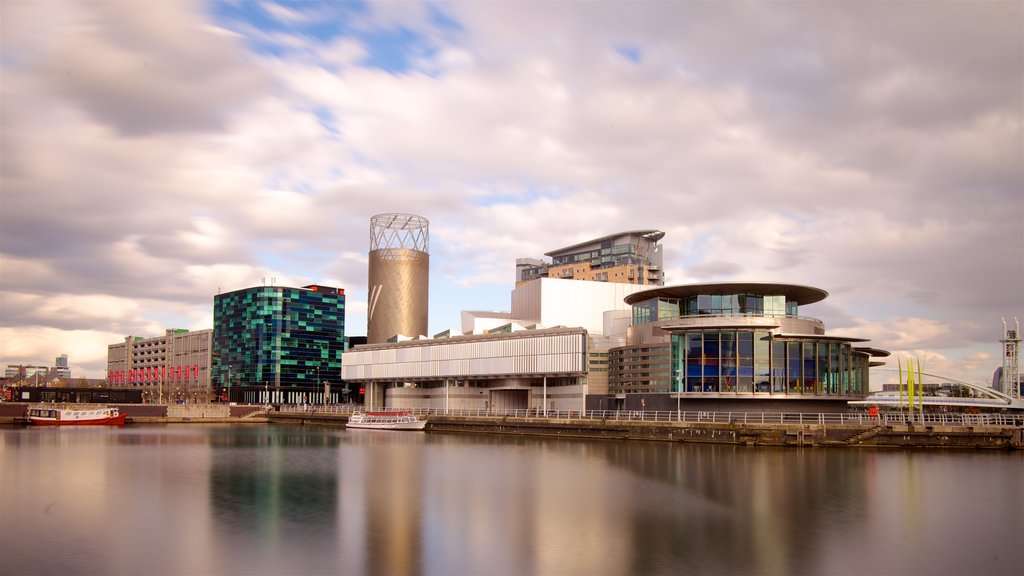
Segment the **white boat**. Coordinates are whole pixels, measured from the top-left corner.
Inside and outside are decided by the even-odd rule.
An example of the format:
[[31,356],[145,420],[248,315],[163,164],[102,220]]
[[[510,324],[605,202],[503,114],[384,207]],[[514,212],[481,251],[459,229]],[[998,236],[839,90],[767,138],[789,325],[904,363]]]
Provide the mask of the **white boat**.
[[125,424],[126,415],[121,413],[117,407],[65,405],[61,406],[47,406],[31,407],[28,412],[28,419],[31,424],[39,426],[89,425],[109,425],[120,426]]
[[355,412],[350,416],[346,425],[349,428],[392,430],[424,430],[427,422],[425,419],[419,419],[410,412]]

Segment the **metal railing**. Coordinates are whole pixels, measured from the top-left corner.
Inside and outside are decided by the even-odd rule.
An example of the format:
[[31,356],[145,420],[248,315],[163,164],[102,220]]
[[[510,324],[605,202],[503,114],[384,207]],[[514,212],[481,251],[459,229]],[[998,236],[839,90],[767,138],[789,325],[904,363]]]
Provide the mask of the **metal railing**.
[[[865,412],[831,413],[789,413],[685,411],[590,410],[524,410],[452,409],[394,408],[381,408],[374,411],[401,411],[426,416],[496,417],[566,419],[575,420],[676,422],[691,423],[711,423],[839,425],[909,425],[968,426],[1024,426],[1024,415],[1010,414],[981,414],[951,413],[911,414],[896,412],[883,412],[875,416]],[[348,404],[322,405],[307,404],[303,405],[282,405],[279,410],[290,413],[309,413],[347,415],[363,409],[362,405]]]

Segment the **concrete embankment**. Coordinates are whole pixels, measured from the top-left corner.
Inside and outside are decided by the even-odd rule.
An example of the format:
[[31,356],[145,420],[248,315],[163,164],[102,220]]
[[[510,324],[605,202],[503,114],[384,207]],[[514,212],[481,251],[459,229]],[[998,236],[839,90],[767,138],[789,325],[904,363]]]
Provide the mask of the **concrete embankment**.
[[[824,446],[847,447],[988,449],[1024,449],[1024,428],[1017,426],[964,426],[865,424],[770,424],[563,418],[460,416],[430,415],[427,431],[457,433],[522,435],[572,438],[710,443],[749,446]],[[119,407],[128,415],[128,423],[271,423],[288,425],[344,427],[349,415],[319,412],[269,411],[259,406],[197,405],[124,405]],[[26,424],[27,404],[0,403],[0,424]]]
[[[1005,449],[1024,449],[1024,427],[984,426],[862,425],[707,423],[625,420],[561,419],[494,417],[440,416],[431,415],[426,430],[438,432],[503,434],[592,439],[638,440],[725,444],[751,446],[811,446],[917,448]],[[273,412],[268,415],[269,422],[282,424],[316,426],[345,426],[347,415],[291,412]]]

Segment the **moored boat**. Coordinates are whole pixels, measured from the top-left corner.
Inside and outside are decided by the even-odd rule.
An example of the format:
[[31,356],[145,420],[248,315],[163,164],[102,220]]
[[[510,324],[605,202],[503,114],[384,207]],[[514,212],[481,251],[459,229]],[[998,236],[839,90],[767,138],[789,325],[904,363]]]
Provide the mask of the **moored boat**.
[[80,425],[109,425],[120,426],[125,424],[126,415],[120,412],[118,408],[105,406],[79,406],[66,405],[62,406],[42,406],[29,408],[28,419],[31,424],[42,426]]
[[419,419],[410,412],[355,412],[350,416],[346,425],[349,428],[392,430],[424,430],[427,422],[425,419]]

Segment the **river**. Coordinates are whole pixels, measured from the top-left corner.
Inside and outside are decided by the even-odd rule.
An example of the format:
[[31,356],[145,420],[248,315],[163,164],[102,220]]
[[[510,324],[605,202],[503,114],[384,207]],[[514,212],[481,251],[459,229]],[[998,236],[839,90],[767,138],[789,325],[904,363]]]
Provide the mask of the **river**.
[[1015,575],[1024,573],[1024,452],[924,451],[812,448],[761,448],[630,441],[602,441],[287,427],[186,424],[159,426],[0,429],[0,573],[7,575],[350,575],[629,575],[633,574],[868,575]]

